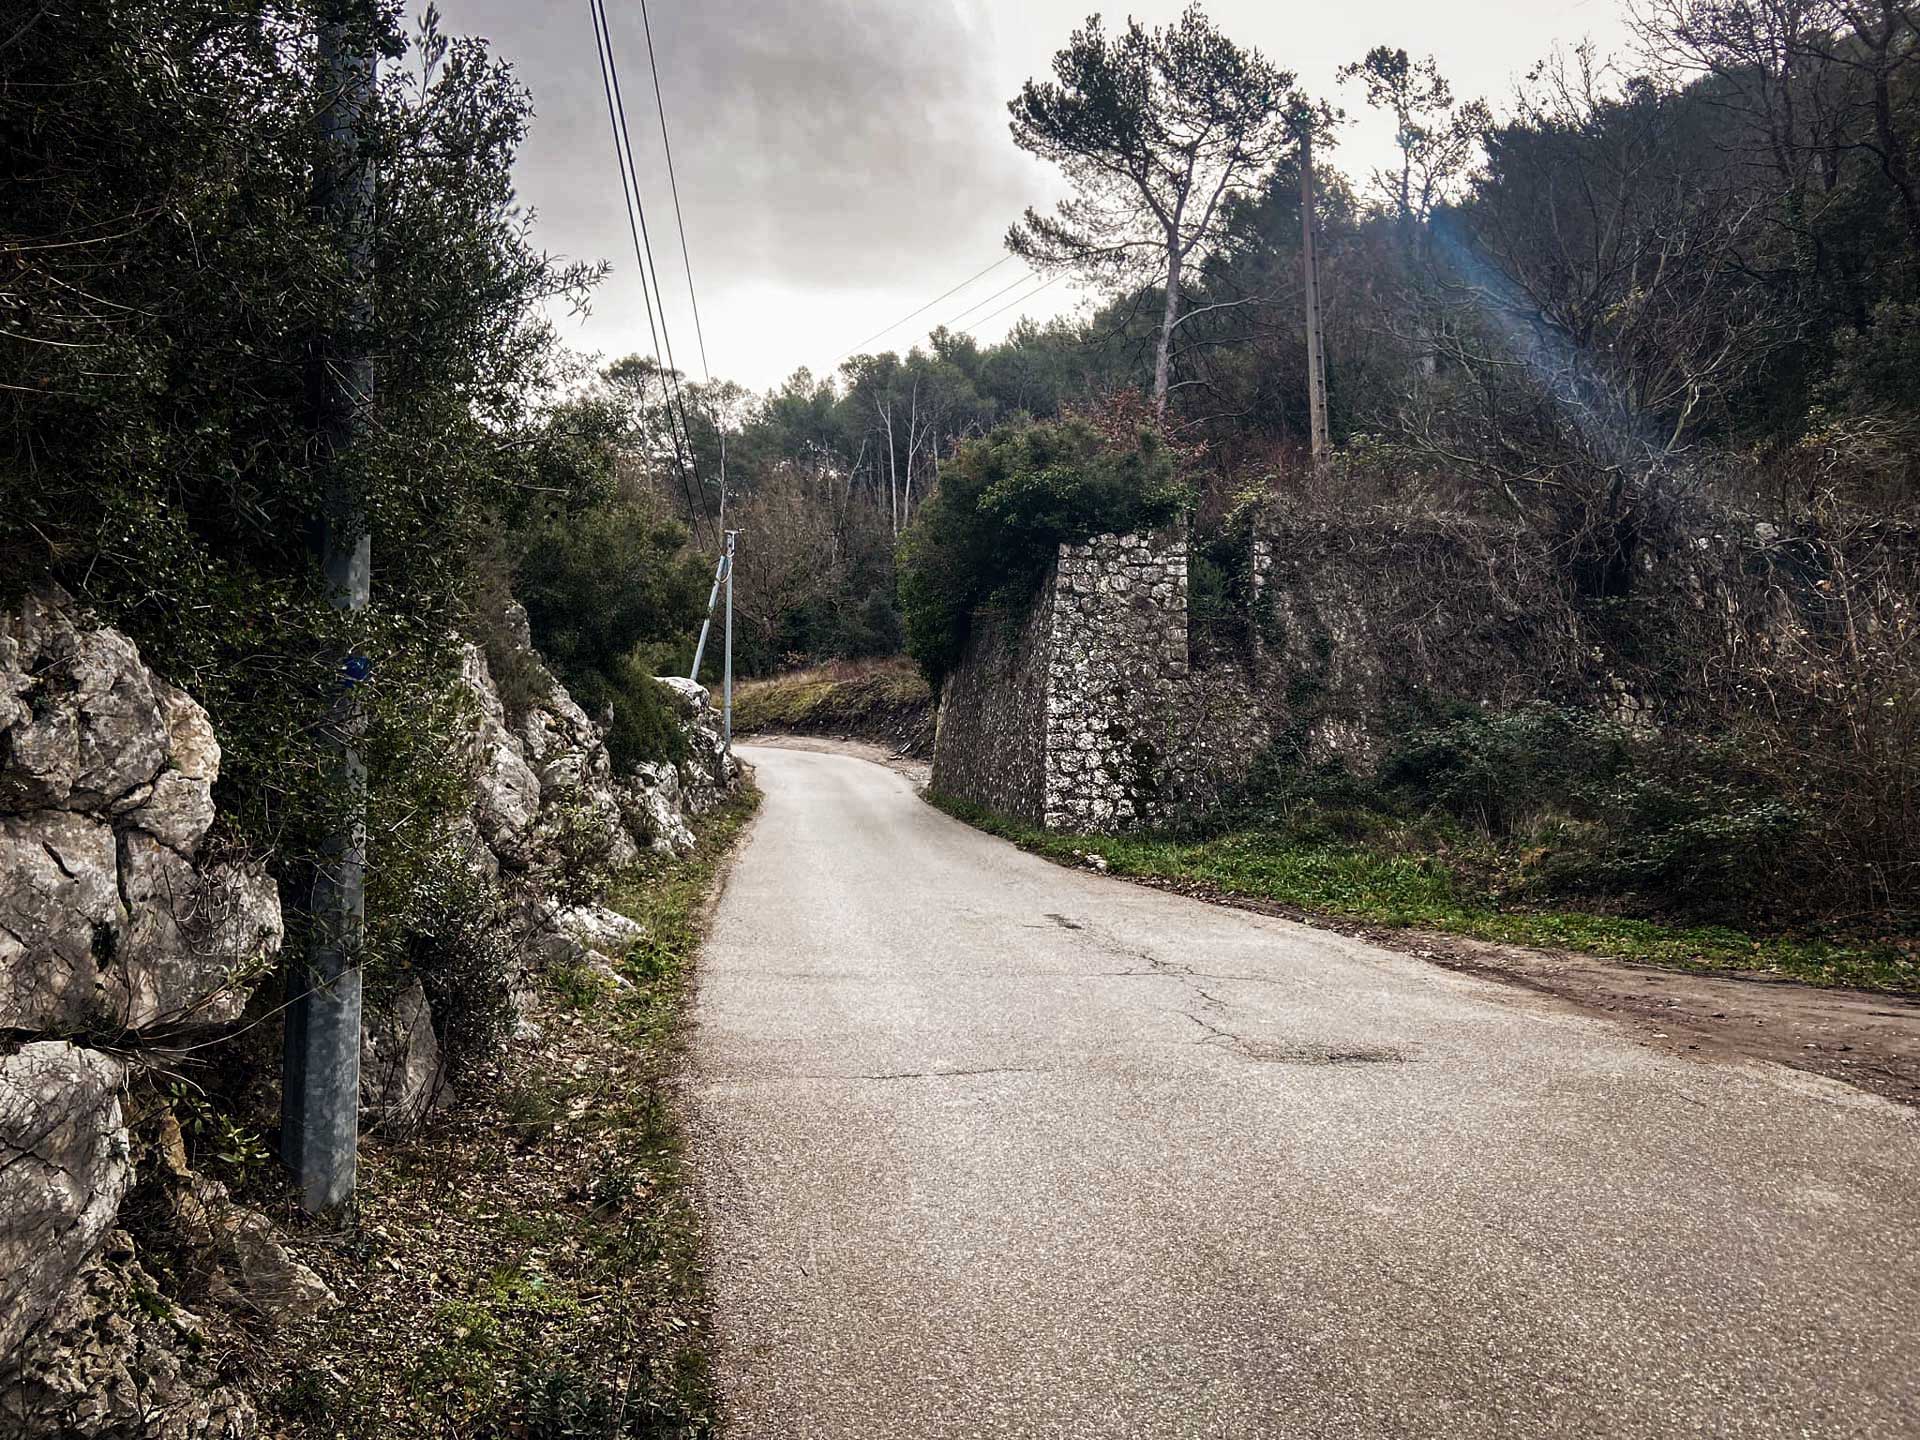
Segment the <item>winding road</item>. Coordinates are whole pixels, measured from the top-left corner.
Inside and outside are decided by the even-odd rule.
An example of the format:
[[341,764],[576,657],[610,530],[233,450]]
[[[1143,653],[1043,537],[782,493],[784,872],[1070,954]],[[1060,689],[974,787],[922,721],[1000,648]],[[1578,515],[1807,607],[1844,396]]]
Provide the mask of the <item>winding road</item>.
[[1920,1437],[1920,1115],[1838,1084],[1766,1064],[1689,1061],[1658,1053],[1628,1030],[1533,995],[1309,928],[1053,866],[959,824],[921,801],[904,775],[848,755],[753,747],[765,805],[729,879],[704,956],[690,1079],[695,1169],[713,1269],[718,1377],[733,1440],[916,1437],[1849,1437]]

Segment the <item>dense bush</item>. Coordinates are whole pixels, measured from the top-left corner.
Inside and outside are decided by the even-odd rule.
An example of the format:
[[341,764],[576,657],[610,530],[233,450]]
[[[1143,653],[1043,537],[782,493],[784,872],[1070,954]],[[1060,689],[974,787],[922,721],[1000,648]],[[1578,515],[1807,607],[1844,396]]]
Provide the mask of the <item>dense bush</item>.
[[[544,302],[584,291],[594,272],[558,267],[532,243],[512,189],[512,162],[532,110],[526,93],[478,41],[445,41],[429,26],[406,44],[394,3],[348,6],[358,42],[388,58],[363,137],[376,177],[372,306],[359,319],[340,240],[315,212],[318,4],[307,0],[110,0],[89,6],[43,6],[6,32],[0,86],[0,262],[7,274],[0,347],[0,588],[12,591],[53,578],[136,638],[149,662],[208,706],[224,752],[218,799],[224,840],[270,855],[296,930],[310,862],[343,797],[320,740],[343,652],[373,660],[363,691],[368,724],[371,962],[400,964],[446,913],[437,857],[448,818],[467,798],[449,754],[459,754],[456,632],[474,558],[535,493],[547,501],[599,483],[543,412],[559,372]],[[329,333],[377,357],[370,421],[345,480],[372,533],[373,605],[350,620],[327,606],[310,544],[332,480],[312,443],[315,339]]]
[[704,610],[709,582],[704,559],[688,550],[685,528],[663,515],[646,495],[630,491],[598,504],[541,518],[516,535],[513,589],[525,606],[536,646],[576,700],[594,718],[609,722],[608,747],[616,766],[682,758],[684,742],[654,674],[666,666],[678,671],[685,665]]
[[1336,762],[1306,763],[1297,746],[1278,745],[1263,755],[1210,828],[1270,829],[1306,843],[1368,842],[1450,854],[1520,899],[1575,898],[1657,914],[1792,918],[1805,893],[1781,881],[1801,863],[1808,827],[1768,777],[1730,745],[1636,734],[1590,711],[1539,705],[1500,711],[1471,710],[1406,726],[1369,776]]
[[942,469],[939,487],[901,540],[900,585],[908,651],[935,686],[961,655],[974,610],[989,602],[1024,603],[1061,543],[1078,543],[1100,533],[1127,532],[1164,523],[1180,513],[1190,498],[1171,450],[1151,427],[1118,441],[1082,419],[1001,427],[961,446]]

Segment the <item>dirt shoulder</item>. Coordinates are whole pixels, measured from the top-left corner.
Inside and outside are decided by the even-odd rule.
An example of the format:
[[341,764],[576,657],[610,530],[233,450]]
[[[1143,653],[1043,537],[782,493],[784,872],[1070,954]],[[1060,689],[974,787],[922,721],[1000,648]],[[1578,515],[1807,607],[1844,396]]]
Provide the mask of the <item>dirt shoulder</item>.
[[1696,974],[1575,953],[1498,944],[1432,932],[1363,925],[1191,886],[1128,876],[1130,882],[1186,894],[1214,903],[1276,915],[1359,938],[1447,968],[1523,987],[1585,1014],[1602,1014],[1633,1027],[1644,1043],[1667,1052],[1701,1060],[1768,1061],[1836,1080],[1901,1103],[1920,1107],[1920,1000],[1881,993],[1801,985],[1769,977]]
[[706,1296],[699,1225],[688,1178],[680,1092],[692,969],[708,916],[758,799],[750,784],[696,825],[698,848],[675,860],[651,855],[617,883],[607,902],[641,924],[641,934],[609,969],[550,962],[533,975],[523,1034],[500,1064],[462,1089],[454,1105],[413,1136],[364,1138],[357,1216],[344,1232],[305,1225],[288,1211],[299,1251],[347,1305],[302,1333],[282,1332],[255,1362],[271,1433],[298,1440],[590,1435],[706,1436],[713,1433]]

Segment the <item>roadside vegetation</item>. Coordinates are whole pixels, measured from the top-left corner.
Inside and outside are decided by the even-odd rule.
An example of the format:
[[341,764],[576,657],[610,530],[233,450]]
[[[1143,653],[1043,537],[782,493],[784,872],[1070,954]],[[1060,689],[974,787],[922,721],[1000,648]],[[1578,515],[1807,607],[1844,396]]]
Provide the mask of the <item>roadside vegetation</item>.
[[530,1019],[539,1036],[515,1047],[512,1068],[477,1081],[454,1110],[412,1138],[364,1140],[358,1230],[350,1247],[304,1247],[338,1293],[356,1298],[337,1323],[255,1363],[285,1376],[268,1401],[287,1433],[319,1440],[345,1434],[375,1440],[420,1436],[691,1440],[714,1431],[707,1310],[675,1075],[682,1058],[691,969],[723,866],[759,800],[746,782],[697,826],[698,848],[680,860],[651,856],[616,881],[608,901],[646,930],[608,975],[583,967],[550,967],[536,974]]
[[740,684],[734,692],[734,729],[736,734],[785,733],[859,739],[887,746],[897,754],[925,759],[932,754],[936,699],[921,670],[902,658],[865,661],[841,661]]
[[949,798],[933,797],[933,803],[963,821],[1063,864],[1087,866],[1208,898],[1257,901],[1305,919],[1342,921],[1394,929],[1426,929],[1508,944],[1570,950],[1632,962],[1695,971],[1767,975],[1812,984],[1920,994],[1920,945],[1906,939],[1757,933],[1726,925],[1659,921],[1510,901],[1475,879],[1491,856],[1483,855],[1456,869],[1457,850],[1398,849],[1386,842],[1337,841],[1282,830],[1228,830],[1199,839],[1157,835],[1101,836],[1049,831]]

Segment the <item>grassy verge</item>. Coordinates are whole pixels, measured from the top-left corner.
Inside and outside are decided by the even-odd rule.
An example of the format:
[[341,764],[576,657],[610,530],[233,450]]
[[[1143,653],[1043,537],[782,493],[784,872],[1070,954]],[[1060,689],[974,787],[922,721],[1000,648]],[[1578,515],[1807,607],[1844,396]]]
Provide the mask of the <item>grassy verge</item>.
[[889,745],[904,753],[920,756],[931,755],[935,701],[924,678],[910,661],[898,659],[840,662],[736,685],[734,720],[736,733],[779,732],[854,737]]
[[1501,908],[1486,897],[1463,892],[1454,875],[1436,859],[1383,853],[1358,845],[1300,843],[1256,830],[1191,841],[1149,836],[1108,837],[1048,832],[947,797],[933,802],[963,821],[1056,861],[1078,865],[1097,855],[1111,873],[1229,898],[1245,897],[1314,916],[1399,928],[1420,928],[1504,943],[1572,950],[1648,964],[1698,971],[1758,972],[1806,983],[1920,993],[1920,953],[1899,943],[1808,937],[1755,935],[1720,926],[1675,926],[1637,919],[1554,909]]
[[326,1277],[346,1302],[342,1317],[308,1342],[312,1357],[272,1400],[288,1434],[368,1440],[407,1437],[701,1437],[713,1431],[698,1227],[671,1080],[681,1052],[684,1002],[708,904],[727,855],[758,802],[746,787],[698,826],[699,847],[681,859],[650,858],[621,880],[609,902],[642,923],[647,932],[617,964],[621,985],[587,968],[552,970],[540,977],[532,1015],[540,1038],[514,1047],[495,1081],[463,1096],[452,1115],[410,1141],[364,1144],[359,1230],[346,1251],[321,1258]]

